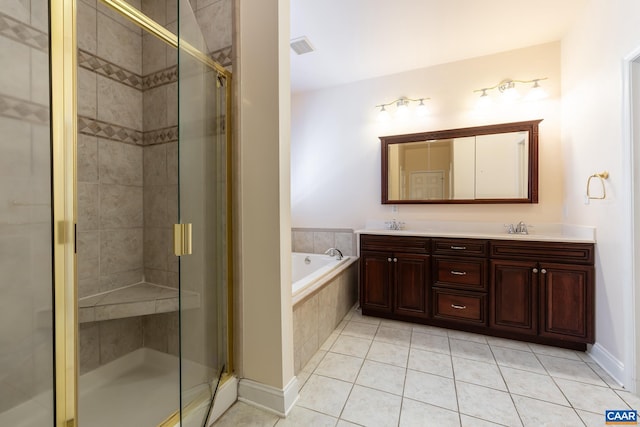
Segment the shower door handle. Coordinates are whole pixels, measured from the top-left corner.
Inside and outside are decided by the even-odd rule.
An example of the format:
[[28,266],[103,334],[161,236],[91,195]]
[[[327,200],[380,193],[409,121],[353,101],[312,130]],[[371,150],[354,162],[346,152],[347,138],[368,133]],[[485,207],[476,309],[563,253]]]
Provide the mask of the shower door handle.
[[192,223],[186,223],[184,224],[174,224],[174,234],[173,232],[174,240],[174,254],[177,256],[192,255]]

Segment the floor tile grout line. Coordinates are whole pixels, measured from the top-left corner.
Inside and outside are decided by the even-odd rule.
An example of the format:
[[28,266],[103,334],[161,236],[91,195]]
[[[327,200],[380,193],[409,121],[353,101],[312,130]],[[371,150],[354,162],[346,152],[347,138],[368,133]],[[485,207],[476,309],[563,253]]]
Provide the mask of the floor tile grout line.
[[488,343],[489,350],[494,360],[497,367],[498,367],[498,371],[507,391],[507,392],[522,426],[526,425],[525,424],[520,413],[520,411],[510,390],[507,382],[501,370],[494,352],[492,347]]
[[[342,421],[342,416],[353,391],[355,387],[357,379],[362,369],[363,364],[364,366],[364,362],[366,359],[366,354],[364,359],[363,357],[363,360],[353,382],[351,383],[351,387],[346,399],[341,409],[340,413],[338,417],[338,423],[341,419]],[[373,344],[373,340],[372,342],[367,353],[367,356]],[[376,329],[376,334],[379,328],[379,324]],[[352,421],[344,420],[350,422]]]
[[547,368],[542,362],[538,356],[538,354],[534,352],[534,356],[542,366],[546,373],[548,377],[552,380],[553,384],[557,387],[560,392],[569,404],[570,406],[582,422],[586,425],[585,421],[580,416],[577,412],[577,407],[576,409],[573,403],[568,397],[565,392],[562,388],[557,382],[555,377],[551,375],[551,374]]
[[462,425],[461,413],[460,408],[460,404],[458,396],[458,391],[456,378],[455,369],[453,363],[453,358],[450,338],[447,333],[447,341],[449,352],[449,361],[451,366],[453,386],[454,388],[454,394],[456,401],[456,406],[458,414],[460,425]]

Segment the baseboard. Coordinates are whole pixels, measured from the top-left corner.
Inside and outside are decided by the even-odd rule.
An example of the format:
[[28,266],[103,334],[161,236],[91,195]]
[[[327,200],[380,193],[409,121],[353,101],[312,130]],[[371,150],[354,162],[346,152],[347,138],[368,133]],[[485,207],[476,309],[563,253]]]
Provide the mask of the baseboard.
[[238,397],[238,380],[236,376],[231,377],[221,385],[217,391],[215,399],[207,425],[211,425],[227,411],[236,401]]
[[625,386],[623,379],[625,378],[624,364],[613,356],[610,352],[597,342],[590,348],[588,352],[591,358],[617,382],[621,385]]
[[283,390],[247,379],[241,379],[239,383],[238,392],[238,400],[276,414],[281,417],[286,417],[295,404],[298,398],[298,385],[297,378],[293,377]]

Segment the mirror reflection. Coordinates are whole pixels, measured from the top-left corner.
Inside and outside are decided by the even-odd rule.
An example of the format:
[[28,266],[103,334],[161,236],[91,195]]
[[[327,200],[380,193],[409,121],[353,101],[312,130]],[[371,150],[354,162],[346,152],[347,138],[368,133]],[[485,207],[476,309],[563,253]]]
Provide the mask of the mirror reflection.
[[534,121],[418,134],[382,137],[383,149],[383,203],[486,203],[537,202],[537,125],[540,121]]

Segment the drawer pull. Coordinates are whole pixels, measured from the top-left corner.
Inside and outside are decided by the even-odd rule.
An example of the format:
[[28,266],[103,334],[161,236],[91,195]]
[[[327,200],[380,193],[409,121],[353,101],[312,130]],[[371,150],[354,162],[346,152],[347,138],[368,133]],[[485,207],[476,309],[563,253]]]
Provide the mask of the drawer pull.
[[455,250],[465,250],[468,249],[464,246],[450,246],[450,249]]
[[466,309],[466,306],[462,305],[451,304],[451,308],[457,309],[459,310]]
[[467,273],[468,272],[460,271],[455,271],[453,270],[449,272],[453,275],[465,276]]

